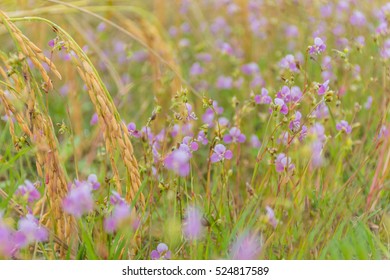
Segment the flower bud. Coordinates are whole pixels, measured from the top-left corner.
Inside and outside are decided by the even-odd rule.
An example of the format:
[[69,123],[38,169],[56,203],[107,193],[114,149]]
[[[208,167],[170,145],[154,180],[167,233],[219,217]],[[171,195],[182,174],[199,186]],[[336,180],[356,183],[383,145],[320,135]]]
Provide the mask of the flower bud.
[[334,92],[332,91],[328,91],[325,95],[324,99],[325,99],[326,102],[330,102],[333,101]]

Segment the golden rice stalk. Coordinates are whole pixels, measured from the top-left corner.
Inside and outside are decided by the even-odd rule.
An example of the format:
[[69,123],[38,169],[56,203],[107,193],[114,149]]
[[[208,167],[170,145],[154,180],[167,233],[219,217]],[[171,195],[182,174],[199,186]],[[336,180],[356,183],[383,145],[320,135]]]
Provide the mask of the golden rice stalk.
[[[117,186],[120,188],[121,183],[114,160],[114,151],[119,151],[127,171],[126,196],[129,201],[134,199],[138,191],[141,182],[137,162],[134,156],[133,150],[125,124],[122,122],[110,95],[100,78],[91,62],[76,42],[59,26],[45,19],[36,17],[32,18],[27,17],[20,20],[31,20],[48,23],[62,40],[67,51],[73,55],[73,61],[76,65],[77,70],[81,77],[87,85],[89,95],[98,115],[99,122],[103,129],[107,150],[112,152],[110,154]],[[139,201],[142,206],[144,205],[144,196],[140,194]],[[3,21],[10,22],[7,18],[3,16]],[[17,28],[13,24],[13,30]]]
[[[117,146],[122,158],[128,174],[128,178],[131,187],[126,189],[126,197],[128,201],[133,201],[141,183],[138,171],[138,165],[133,152],[133,148],[129,138],[126,125],[122,122],[118,121],[116,117],[115,118],[116,109],[112,102],[106,95],[104,92],[105,90],[97,77],[90,64],[87,60],[82,60],[82,64],[78,66],[79,72],[80,75],[85,82],[88,88],[88,92],[98,114],[99,122],[103,127],[103,132],[106,143],[106,147],[107,151],[110,155],[111,164],[114,172],[114,176],[118,191],[121,193],[121,188],[120,179],[113,156]],[[141,193],[140,195],[140,201],[143,206],[144,204],[144,199]]]
[[[62,201],[67,193],[67,183],[64,171],[60,163],[52,121],[48,115],[40,112],[36,100],[36,91],[40,92],[39,88],[32,76],[25,60],[19,55],[22,65],[22,74],[16,68],[11,75],[13,83],[20,93],[18,97],[27,105],[27,110],[25,118],[23,119],[11,104],[6,100],[4,92],[0,91],[0,97],[6,108],[6,112],[11,112],[24,132],[30,137],[31,142],[36,148],[36,162],[38,174],[44,179],[47,187],[47,196],[37,204],[39,208],[44,204],[46,199],[48,203],[48,208],[41,219],[44,224],[54,229],[60,239],[69,242],[71,235],[75,229],[75,222],[73,218],[62,211]],[[43,90],[47,92],[52,88],[52,82],[42,64],[43,63],[50,65],[52,72],[61,78],[61,76],[58,71],[48,58],[43,55],[41,50],[26,37],[21,32],[9,19],[1,10],[0,12],[0,20],[6,27],[15,41],[17,47],[20,49],[24,56],[29,58],[41,74],[44,82]],[[60,250],[61,257],[65,255],[64,247],[55,246]],[[11,134],[15,134],[11,125]],[[24,120],[29,121],[29,127]]]
[[6,115],[8,119],[10,133],[15,147],[17,147],[17,141],[18,137],[16,136],[15,131],[14,124],[12,120],[12,114],[13,116],[11,109],[10,109],[12,105],[9,103],[6,97],[4,92],[0,90],[0,99],[3,104],[4,104],[5,110]]
[[17,143],[18,136],[15,134],[14,125],[12,118],[14,118],[22,130],[27,136],[31,137],[32,133],[26,122],[25,122],[23,117],[19,114],[11,103],[7,98],[4,92],[0,88],[0,99],[5,108],[5,110],[6,114],[10,121],[9,120],[10,130],[11,136],[16,147]]
[[5,67],[0,67],[0,77],[2,77],[4,81],[0,80],[0,84],[8,90],[7,94],[0,88],[0,100],[4,107],[6,115],[9,120],[14,120],[9,122],[10,133],[16,147],[17,142],[19,138],[15,133],[14,122],[15,120],[23,132],[27,137],[31,137],[32,133],[31,131],[26,117],[20,114],[13,104],[14,99],[18,99],[22,96],[20,92],[25,88],[19,86],[20,80],[24,80],[26,77],[22,77],[16,78],[20,75],[13,75],[10,78],[5,69],[12,69],[12,65],[9,65],[9,60],[8,56],[3,53],[0,53],[0,59],[4,64]]
[[[98,75],[96,70],[89,59],[75,41],[61,28],[50,21],[40,18],[25,18],[21,20],[33,20],[48,23],[62,40],[65,48],[72,56],[79,74],[86,84],[90,98],[98,115],[99,123],[103,130],[107,151],[109,152],[116,185],[119,191],[121,190],[121,179],[114,159],[116,151],[120,153],[127,172],[126,191],[126,197],[129,202],[134,200],[141,184],[138,166],[129,137],[126,125],[122,122],[109,93]],[[47,194],[48,202],[52,211],[48,212],[44,215],[46,223],[50,221],[60,237],[69,240],[74,224],[71,218],[63,213],[61,205],[67,190],[65,175],[60,163],[53,126],[50,117],[37,109],[35,102],[27,106],[34,111],[29,113],[31,118],[32,142],[37,148],[37,169],[41,176],[43,169],[46,183],[48,187]],[[47,63],[58,77],[61,77],[54,65],[49,61],[35,45],[28,40],[4,13],[0,11],[0,20],[5,25],[23,54],[31,60],[35,67],[39,70],[44,81],[44,90],[49,91],[52,87],[52,83],[41,63]],[[27,90],[31,98],[35,100],[35,91],[27,82]],[[144,206],[145,202],[141,192],[137,206]]]
[[[100,78],[92,63],[79,46],[67,33],[58,26],[48,21],[41,19],[50,24],[57,34],[64,42],[66,50],[73,55],[73,63],[75,63],[78,73],[85,83],[88,89],[88,93],[98,115],[99,124],[102,128],[107,151],[109,154],[114,176],[115,183],[119,192],[121,193],[122,187],[121,181],[114,157],[117,150],[120,154],[127,172],[126,193],[126,197],[129,202],[134,200],[141,184],[137,161],[135,157],[132,145],[130,141],[126,125],[122,121],[109,93]],[[139,205],[144,207],[145,203],[143,194],[139,193]]]
[[62,240],[66,240],[69,241],[75,225],[73,218],[69,215],[65,214],[62,209],[62,201],[67,193],[67,181],[62,167],[60,163],[57,146],[56,139],[53,132],[52,122],[49,116],[44,115],[36,110],[32,116],[33,138],[33,142],[37,149],[37,168],[44,171],[45,183],[47,187],[47,197],[51,211],[45,213],[43,221],[46,226],[51,226]]
[[47,58],[39,48],[24,35],[22,33],[15,25],[11,22],[6,14],[0,10],[0,18],[2,22],[6,27],[13,37],[17,42],[17,44],[25,56],[29,57],[34,66],[39,70],[41,74],[46,87],[46,91],[50,91],[53,87],[52,82],[46,71],[41,63],[45,63],[50,66],[52,72],[61,80],[61,75],[49,58]]
[[[4,105],[9,117],[14,117],[16,121],[23,131],[30,139],[32,143],[37,148],[36,155],[36,163],[39,176],[45,179],[47,190],[50,211],[47,211],[42,220],[43,224],[54,229],[60,239],[64,241],[69,241],[72,232],[74,232],[74,221],[71,216],[65,214],[62,210],[62,201],[67,192],[67,183],[61,166],[59,160],[56,141],[54,135],[51,121],[49,117],[43,115],[37,111],[33,112],[31,121],[32,125],[31,130],[24,119],[16,110],[6,97],[4,92],[0,89],[0,99]],[[15,134],[12,120],[10,123],[10,131],[16,146],[18,137]],[[60,251],[62,256],[65,252],[65,247],[56,246]],[[38,202],[38,208],[40,208],[45,199]]]

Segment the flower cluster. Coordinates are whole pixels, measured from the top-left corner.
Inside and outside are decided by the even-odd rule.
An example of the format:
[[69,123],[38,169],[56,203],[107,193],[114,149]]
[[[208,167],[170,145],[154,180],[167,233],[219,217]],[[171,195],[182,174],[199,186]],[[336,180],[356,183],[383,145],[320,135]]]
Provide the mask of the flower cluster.
[[107,233],[112,233],[116,231],[121,227],[125,225],[126,221],[128,221],[130,225],[132,225],[134,230],[137,226],[137,223],[131,223],[131,212],[130,208],[124,200],[117,192],[113,192],[113,193],[110,198],[110,201],[113,206],[113,209],[110,215],[111,216],[106,217],[104,221],[104,228]]
[[33,202],[39,199],[41,196],[39,192],[34,185],[34,184],[27,180],[26,179],[25,184],[19,186],[15,194],[21,196],[26,197],[28,202]]
[[100,187],[100,183],[97,181],[97,177],[94,173],[88,176],[88,181],[81,181],[75,180],[74,184],[70,184],[70,189],[68,195],[64,198],[63,203],[63,207],[64,211],[78,218],[85,214],[92,212],[94,208],[94,201],[92,191],[97,189]]
[[189,206],[186,211],[185,220],[183,224],[183,232],[185,237],[191,240],[199,239],[201,237],[203,230],[202,219],[202,215],[199,209],[193,206]]
[[156,250],[153,250],[150,255],[152,260],[164,259],[167,260],[171,259],[171,252],[168,248],[168,247],[165,243],[161,243],[157,246]]
[[310,46],[309,47],[309,53],[312,55],[319,54],[323,53],[326,49],[326,46],[322,39],[318,37],[317,36],[314,40],[314,45]]
[[4,214],[0,213],[0,257],[4,257],[8,258],[16,255],[18,251],[36,242],[43,242],[48,240],[48,231],[40,225],[38,221],[32,214],[28,214],[25,216],[19,219],[18,224],[17,230],[14,230],[5,223],[3,219],[3,215]]
[[252,232],[244,232],[238,236],[236,241],[233,244],[231,248],[230,258],[236,260],[254,260],[258,259],[261,253],[262,249],[262,241],[260,237],[256,233]]
[[280,172],[287,171],[291,171],[295,169],[295,165],[291,163],[291,158],[287,156],[283,153],[281,153],[276,157],[275,161],[276,171],[280,173]]

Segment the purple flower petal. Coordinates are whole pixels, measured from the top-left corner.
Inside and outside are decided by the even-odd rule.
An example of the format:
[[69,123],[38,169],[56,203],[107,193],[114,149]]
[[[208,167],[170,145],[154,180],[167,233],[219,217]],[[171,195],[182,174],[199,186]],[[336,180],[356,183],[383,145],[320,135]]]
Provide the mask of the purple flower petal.
[[227,150],[224,155],[225,159],[229,159],[228,160],[232,159],[233,155],[232,151],[231,150]]
[[233,141],[233,137],[229,134],[228,134],[224,136],[223,141],[228,144],[232,142]]
[[153,250],[150,255],[152,260],[157,260],[160,258],[160,254],[156,251],[158,250]]
[[214,151],[218,154],[222,155],[226,150],[226,147],[222,144],[218,144],[214,147]]

